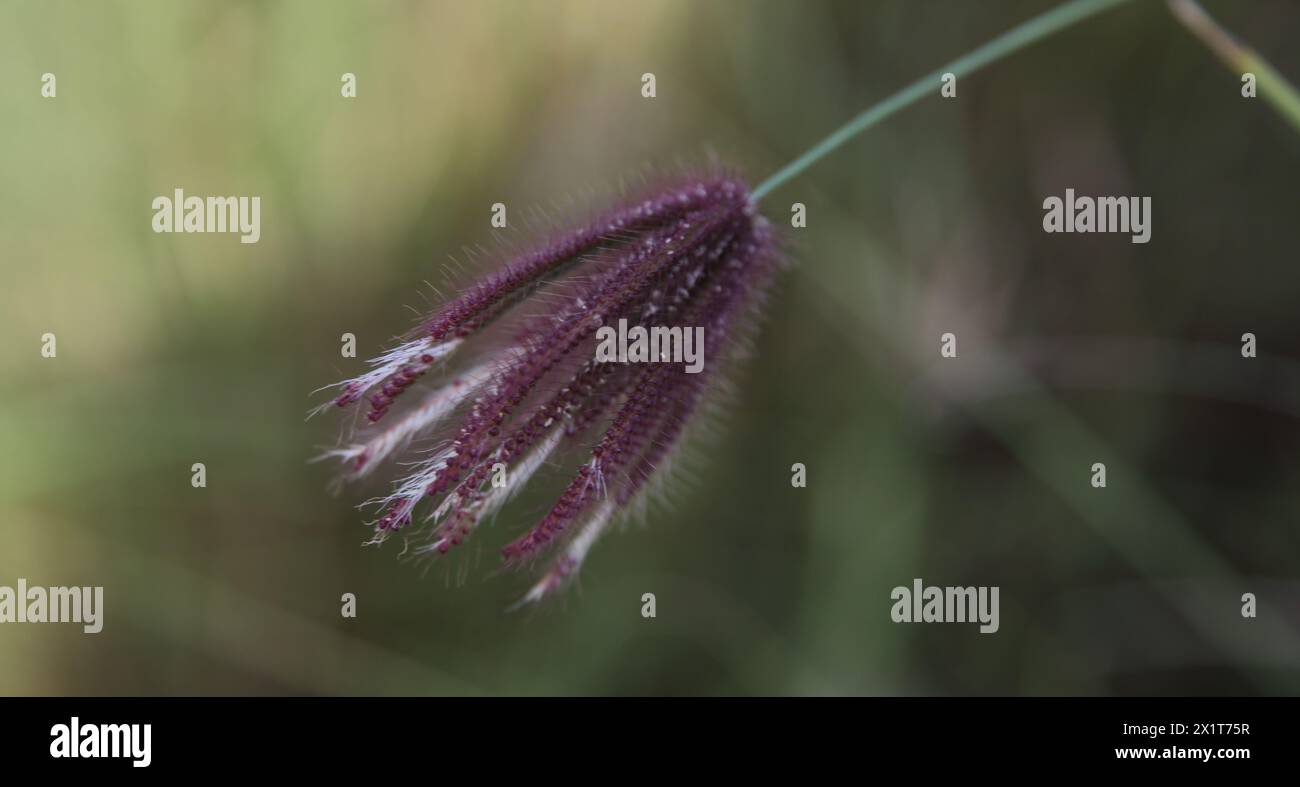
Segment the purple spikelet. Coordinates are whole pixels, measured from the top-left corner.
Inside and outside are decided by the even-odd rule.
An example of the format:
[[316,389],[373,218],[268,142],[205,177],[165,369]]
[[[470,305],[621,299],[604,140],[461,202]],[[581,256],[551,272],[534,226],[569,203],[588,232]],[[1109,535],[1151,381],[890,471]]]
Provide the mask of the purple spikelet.
[[[442,442],[382,499],[374,526],[377,542],[414,524],[417,505],[429,506],[411,544],[415,554],[444,554],[465,541],[484,518],[494,513],[538,471],[568,453],[588,453],[543,518],[501,550],[508,564],[524,563],[553,548],[562,550],[527,598],[537,600],[570,579],[601,532],[638,498],[672,455],[725,365],[737,354],[781,262],[774,231],[756,209],[744,182],[721,175],[681,180],[646,197],[622,205],[514,260],[472,285],[427,317],[413,336],[372,362],[370,372],[338,384],[340,392],[324,409],[368,400],[365,440],[328,452],[345,462],[348,478],[359,477],[416,438],[442,435]],[[475,355],[481,359],[397,414],[387,414],[416,383],[455,355]],[[632,325],[663,338],[659,358],[602,353],[616,330]],[[669,337],[690,336],[694,329],[702,363],[668,352]],[[458,419],[453,429],[441,429],[449,417]]]

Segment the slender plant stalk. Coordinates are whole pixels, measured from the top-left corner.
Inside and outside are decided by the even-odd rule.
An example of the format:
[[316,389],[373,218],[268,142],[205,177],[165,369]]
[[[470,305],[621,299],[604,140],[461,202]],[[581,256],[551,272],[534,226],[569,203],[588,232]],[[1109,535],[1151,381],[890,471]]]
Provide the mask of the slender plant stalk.
[[959,78],[970,74],[1037,41],[1128,0],[1071,0],[1002,34],[996,38],[920,79],[861,113],[756,187],[751,194],[755,203],[773,190],[793,178],[848,141],[898,111],[937,91],[946,72]]
[[1255,75],[1258,94],[1267,100],[1284,119],[1300,132],[1300,93],[1262,57],[1249,47],[1243,44],[1219,24],[1194,0],[1168,0],[1168,6],[1175,17],[1195,35],[1233,71],[1240,74],[1248,72]]

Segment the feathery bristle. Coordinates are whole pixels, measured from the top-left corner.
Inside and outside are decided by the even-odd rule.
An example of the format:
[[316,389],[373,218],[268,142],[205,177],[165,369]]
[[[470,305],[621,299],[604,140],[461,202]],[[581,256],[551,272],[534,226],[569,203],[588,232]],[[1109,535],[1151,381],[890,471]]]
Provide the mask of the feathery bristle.
[[[343,390],[331,404],[349,405],[370,394],[368,418],[376,431],[363,441],[328,452],[348,464],[347,478],[359,477],[416,438],[436,434],[438,425],[464,404],[456,428],[381,501],[375,541],[415,523],[414,510],[427,497],[431,505],[415,554],[443,554],[460,544],[548,464],[585,441],[590,454],[543,518],[501,551],[508,564],[524,562],[563,542],[560,555],[525,599],[537,601],[573,577],[596,539],[642,492],[676,448],[709,390],[720,385],[719,370],[735,353],[780,264],[775,232],[753,206],[747,187],[736,178],[719,176],[689,179],[608,212],[503,265],[423,319],[418,335],[372,362],[368,373],[337,385]],[[494,359],[460,374],[400,417],[378,424],[401,395],[471,338],[504,347]],[[600,349],[629,324],[669,344],[695,335],[699,362],[693,365],[682,348],[657,345],[661,357],[630,351],[611,358]],[[513,331],[499,325],[502,316],[524,302],[533,310]],[[587,434],[602,429],[593,446]]]

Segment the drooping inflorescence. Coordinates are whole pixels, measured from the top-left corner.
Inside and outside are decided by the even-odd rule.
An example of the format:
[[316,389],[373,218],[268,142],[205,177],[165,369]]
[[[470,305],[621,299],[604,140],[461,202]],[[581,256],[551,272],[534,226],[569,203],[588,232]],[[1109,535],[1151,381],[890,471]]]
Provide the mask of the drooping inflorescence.
[[[573,576],[597,537],[647,489],[647,484],[673,453],[702,403],[717,386],[719,373],[740,347],[781,261],[773,229],[756,209],[744,182],[722,175],[682,179],[643,198],[627,202],[503,265],[436,309],[406,341],[370,362],[369,372],[336,385],[340,393],[318,410],[364,403],[368,422],[360,440],[327,453],[344,461],[348,478],[360,477],[419,437],[441,439],[377,505],[376,541],[400,531],[414,535],[416,554],[442,555],[462,543],[536,473],[582,451],[566,487],[541,519],[501,550],[508,564],[521,564],[554,549],[560,553],[527,598],[538,600]],[[640,346],[616,355],[598,351],[617,326],[632,326]],[[408,390],[454,365],[464,355],[476,359],[420,395]],[[695,335],[703,363],[688,364],[671,340]]]

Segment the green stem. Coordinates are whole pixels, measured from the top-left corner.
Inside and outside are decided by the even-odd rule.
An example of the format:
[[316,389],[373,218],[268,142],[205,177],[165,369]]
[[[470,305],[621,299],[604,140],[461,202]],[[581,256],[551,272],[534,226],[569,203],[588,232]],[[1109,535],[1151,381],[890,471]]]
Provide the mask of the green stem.
[[1054,9],[1023,23],[910,85],[861,113],[789,164],[761,183],[751,194],[756,203],[773,190],[796,176],[845,143],[882,120],[938,90],[944,73],[950,73],[960,78],[1073,24],[1126,1],[1122,0],[1071,0]]
[[1204,43],[1234,72],[1255,74],[1257,92],[1274,106],[1276,112],[1300,131],[1300,96],[1294,87],[1263,58],[1257,53],[1237,40],[1211,17],[1193,0],[1169,0],[1168,5],[1175,17]]

